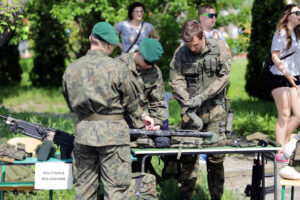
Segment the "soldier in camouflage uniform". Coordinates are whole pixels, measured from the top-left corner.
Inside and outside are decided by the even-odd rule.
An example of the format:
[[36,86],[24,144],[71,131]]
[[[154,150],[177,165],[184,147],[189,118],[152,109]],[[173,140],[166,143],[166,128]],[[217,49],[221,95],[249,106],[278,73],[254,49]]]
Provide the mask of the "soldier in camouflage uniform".
[[[203,120],[203,125],[202,131],[213,131],[219,133],[223,137],[224,131],[220,126],[220,122],[225,121],[227,113],[225,98],[225,90],[229,82],[229,76],[231,68],[231,61],[229,53],[224,42],[221,40],[210,38],[206,38],[200,23],[195,20],[189,20],[183,26],[181,36],[185,45],[178,47],[170,64],[170,84],[175,98],[180,104],[182,108],[182,120],[181,129],[199,129],[193,125],[193,121],[190,114],[195,111],[197,115]],[[207,156],[207,162],[208,182],[211,199],[216,200],[221,199],[223,193],[224,177],[224,170],[223,163],[225,155],[216,154],[212,154]],[[179,178],[181,185],[180,191],[182,199],[188,199],[191,195],[197,178],[199,166],[198,163],[198,156],[184,156],[182,166],[182,174]]]
[[[140,104],[144,112],[148,113],[150,117],[154,118],[155,125],[152,130],[160,130],[162,124],[167,118],[167,112],[165,102],[165,90],[163,87],[163,82],[161,70],[154,64],[159,60],[163,53],[163,49],[160,43],[156,39],[148,38],[144,38],[141,42],[139,46],[139,50],[131,53],[127,53],[120,56],[116,58],[127,66],[138,83],[140,87],[140,98],[141,96]],[[142,122],[139,118],[131,118],[129,121],[129,126],[133,128],[144,128],[144,124]]]
[[129,70],[124,66],[109,57],[112,52],[114,47],[119,41],[118,35],[112,26],[105,22],[99,22],[94,26],[90,37],[91,47],[87,54],[70,64],[66,70],[63,77],[63,94],[70,110],[78,115],[78,121],[76,125],[74,147],[72,156],[73,160],[73,174],[75,179],[76,199],[80,200],[85,199],[97,199],[99,192],[99,182],[100,176],[103,183],[104,189],[104,199],[128,199],[126,190],[130,187],[131,179],[130,138],[128,126],[124,119],[124,114],[128,113],[136,117],[141,116],[148,130],[154,126],[153,119],[143,113],[139,106],[137,84],[131,77]]
[[[157,131],[162,127],[163,123],[167,118],[167,111],[165,103],[165,90],[163,86],[163,82],[161,70],[155,64],[161,57],[163,53],[163,49],[160,43],[156,39],[148,38],[144,38],[141,42],[139,46],[139,50],[131,53],[127,53],[120,56],[116,59],[122,62],[127,66],[138,83],[140,87],[140,104],[144,112],[148,113],[150,117],[154,119],[155,126],[150,130]],[[139,118],[135,118],[128,116],[126,120],[130,128],[136,128],[140,129],[145,128],[144,124],[142,122]],[[148,170],[157,177],[158,177],[151,163],[151,158],[146,160],[146,171]],[[134,163],[137,164],[133,167],[133,171],[140,171],[140,163]],[[141,157],[139,160],[143,159]]]

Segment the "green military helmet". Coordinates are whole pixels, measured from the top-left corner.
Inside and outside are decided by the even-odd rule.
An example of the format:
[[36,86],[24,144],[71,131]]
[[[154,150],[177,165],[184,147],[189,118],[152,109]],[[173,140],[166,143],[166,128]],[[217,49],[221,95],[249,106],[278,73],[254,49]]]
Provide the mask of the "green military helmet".
[[151,63],[157,62],[161,57],[163,53],[163,49],[162,46],[158,40],[151,38],[144,38],[141,42],[139,46],[139,51],[141,55],[144,59],[145,60]]
[[102,39],[106,41],[107,43],[115,45],[119,43],[119,38],[118,34],[112,25],[106,22],[99,22],[95,24],[92,30],[92,35],[98,39]]

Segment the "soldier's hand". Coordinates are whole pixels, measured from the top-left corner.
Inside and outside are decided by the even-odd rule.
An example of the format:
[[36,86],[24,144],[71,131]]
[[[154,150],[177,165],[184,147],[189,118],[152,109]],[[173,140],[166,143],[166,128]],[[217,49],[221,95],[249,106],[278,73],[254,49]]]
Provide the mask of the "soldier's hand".
[[161,126],[159,125],[155,125],[154,127],[149,130],[152,131],[156,131],[160,130]]
[[192,108],[196,108],[201,106],[203,102],[201,96],[199,95],[196,96],[191,99],[191,101],[189,107]]
[[147,130],[151,130],[154,126],[154,119],[147,115],[144,115],[142,118],[144,124]]
[[197,127],[198,130],[201,130],[203,127],[203,123],[202,119],[198,116],[197,115],[195,111],[195,110],[188,109],[186,112],[187,116],[191,118],[193,121],[193,126]]

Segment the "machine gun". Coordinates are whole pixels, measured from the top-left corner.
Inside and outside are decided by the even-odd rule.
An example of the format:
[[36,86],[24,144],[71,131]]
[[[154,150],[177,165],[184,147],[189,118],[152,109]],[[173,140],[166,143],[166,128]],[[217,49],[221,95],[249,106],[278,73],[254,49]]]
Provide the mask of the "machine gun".
[[39,160],[47,160],[50,154],[52,146],[52,141],[54,142],[53,143],[60,147],[61,155],[61,159],[66,159],[71,157],[71,154],[73,147],[74,136],[64,132],[56,129],[43,126],[43,125],[32,123],[18,119],[11,118],[11,114],[7,117],[0,115],[0,118],[5,119],[3,120],[4,124],[11,126],[10,127],[10,132],[13,132],[22,134],[43,141],[43,143],[39,148],[39,154],[37,154]]

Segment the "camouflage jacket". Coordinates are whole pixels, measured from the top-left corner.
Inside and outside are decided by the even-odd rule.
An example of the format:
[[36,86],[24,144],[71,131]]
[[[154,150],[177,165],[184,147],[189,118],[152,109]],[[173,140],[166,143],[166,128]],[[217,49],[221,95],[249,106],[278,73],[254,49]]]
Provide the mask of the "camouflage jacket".
[[[130,72],[127,68],[106,55],[102,52],[98,50],[89,50],[86,55],[78,59],[69,65],[64,74],[62,87],[64,96],[70,110],[77,114],[79,119],[92,114],[113,115],[123,115],[127,113],[137,117],[142,114],[142,110],[139,105],[137,86],[136,81],[132,79]],[[75,136],[75,142],[85,145],[96,146],[122,145],[129,144],[130,137],[127,123],[123,120],[94,120],[90,121],[84,120],[79,120],[76,125]]]
[[[140,104],[144,112],[148,113],[154,120],[156,125],[162,125],[163,121],[167,120],[167,109],[165,103],[165,90],[163,86],[163,82],[161,70],[155,65],[150,69],[145,70],[138,68],[134,62],[134,52],[132,53],[124,54],[116,58],[118,60],[125,64],[129,68],[132,73],[133,77],[135,78],[139,85],[140,89]],[[132,123],[135,128],[143,128],[144,126],[141,120],[137,118],[131,118]]]
[[[175,52],[172,60],[170,64],[170,84],[173,94],[175,98],[180,104],[182,108],[183,114],[189,106],[191,98],[190,94],[188,91],[187,77],[183,73],[183,66],[188,63],[197,63],[198,60],[203,59],[208,55],[211,50],[214,42],[216,43],[219,51],[219,56],[217,70],[216,74],[217,78],[211,84],[203,83],[203,79],[200,77],[198,81],[200,85],[201,91],[201,95],[203,102],[209,99],[217,98],[217,95],[224,91],[224,90],[229,83],[229,79],[231,67],[231,59],[227,48],[225,44],[222,40],[212,39],[206,39],[206,47],[204,51],[200,53],[194,53],[189,50],[185,45],[179,47]],[[200,65],[195,65],[199,68],[200,73],[206,73],[204,68]]]

